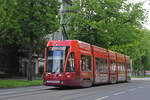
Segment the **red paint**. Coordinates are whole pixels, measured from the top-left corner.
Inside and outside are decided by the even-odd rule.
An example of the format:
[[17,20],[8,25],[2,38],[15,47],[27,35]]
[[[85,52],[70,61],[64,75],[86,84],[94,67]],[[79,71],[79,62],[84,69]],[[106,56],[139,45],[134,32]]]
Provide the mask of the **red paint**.
[[44,63],[44,72],[46,72],[46,49],[45,47],[45,52]]
[[[119,81],[118,78],[120,74],[120,73],[118,70],[118,66],[119,62],[121,62],[125,64],[125,80],[127,80],[127,64],[130,64],[130,58],[122,54],[117,53],[103,48],[92,45],[89,44],[81,41],[75,40],[67,40],[63,41],[50,41],[47,43],[47,47],[52,46],[68,46],[70,47],[70,51],[69,49],[65,62],[64,68],[64,72],[52,74],[50,72],[48,76],[46,70],[46,48],[45,51],[44,70],[44,83],[45,85],[62,86],[79,86],[88,87],[92,85],[93,84],[97,84],[96,81],[96,75],[100,72],[96,72],[96,58],[100,58],[108,60],[107,61],[108,72],[107,73],[105,69],[103,73],[100,73],[101,76],[98,76],[97,78],[105,78],[104,75],[108,76],[108,80],[105,80],[106,83],[110,81],[110,79],[112,76],[116,77],[116,81]],[[87,70],[83,72],[81,70],[81,55],[90,56],[91,56],[91,71],[87,71]],[[67,60],[71,52],[74,52],[75,56],[75,72],[66,72],[67,62]],[[111,72],[110,69],[110,60],[111,60],[115,61],[116,65],[116,72]],[[97,83],[101,83],[101,80],[100,82]]]

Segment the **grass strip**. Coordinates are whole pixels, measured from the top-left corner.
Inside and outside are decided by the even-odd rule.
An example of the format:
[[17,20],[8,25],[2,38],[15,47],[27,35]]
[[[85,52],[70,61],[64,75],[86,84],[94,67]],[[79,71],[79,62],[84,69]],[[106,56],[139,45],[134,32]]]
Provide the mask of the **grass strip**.
[[25,80],[0,80],[0,88],[9,88],[20,87],[31,86],[42,85],[43,84],[43,80],[35,80],[31,81]]
[[142,76],[131,76],[134,78],[145,78],[150,77],[150,75],[146,75]]

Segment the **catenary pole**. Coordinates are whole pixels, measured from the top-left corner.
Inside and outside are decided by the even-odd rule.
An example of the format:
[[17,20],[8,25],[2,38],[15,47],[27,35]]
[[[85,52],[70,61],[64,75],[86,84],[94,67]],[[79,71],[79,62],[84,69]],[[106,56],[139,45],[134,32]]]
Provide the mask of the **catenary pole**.
[[[66,9],[67,7],[72,5],[72,0],[59,0],[59,1],[61,4],[60,12],[61,16],[60,24],[61,24],[65,21],[65,17],[67,12]],[[54,34],[54,40],[64,40],[68,39],[68,37],[66,33],[63,33],[63,32],[66,28],[66,26],[65,25],[61,25],[63,26],[59,28],[58,32]]]

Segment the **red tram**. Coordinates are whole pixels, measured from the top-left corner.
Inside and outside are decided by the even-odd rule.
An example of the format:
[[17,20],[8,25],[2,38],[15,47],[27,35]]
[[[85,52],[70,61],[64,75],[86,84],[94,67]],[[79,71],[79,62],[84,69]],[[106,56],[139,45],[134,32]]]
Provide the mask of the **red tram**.
[[59,86],[74,86],[89,87],[96,84],[107,83],[114,83],[122,81],[126,81],[130,80],[131,76],[131,72],[130,57],[102,48],[80,41],[76,40],[66,40],[64,41],[49,41],[45,50],[45,54],[44,73],[43,77],[44,79],[44,85]]

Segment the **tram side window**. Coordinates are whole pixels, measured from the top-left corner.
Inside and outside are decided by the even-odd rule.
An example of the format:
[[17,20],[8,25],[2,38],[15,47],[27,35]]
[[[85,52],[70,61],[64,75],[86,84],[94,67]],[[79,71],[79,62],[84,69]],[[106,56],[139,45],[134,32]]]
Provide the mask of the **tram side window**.
[[116,72],[116,65],[115,60],[110,60],[110,66],[111,72]]
[[104,72],[105,68],[104,70],[104,60],[103,59],[99,59],[100,61],[100,68],[101,68],[100,72]]
[[121,62],[119,62],[118,67],[119,72],[125,72],[125,63]]
[[75,58],[74,53],[71,53],[68,58],[67,63],[66,72],[75,72]]
[[96,58],[96,71],[99,72],[104,72],[105,70],[105,60],[101,58]]
[[81,55],[81,70],[84,71],[89,71],[87,72],[91,71],[91,56]]
[[100,72],[101,69],[100,64],[99,58],[96,58],[96,71],[99,72]]
[[104,59],[105,68],[105,72],[108,72],[107,60],[108,59]]
[[120,61],[118,64],[118,70],[120,73],[122,69],[122,65]]
[[82,71],[86,71],[86,56],[85,55],[81,55],[81,69]]
[[122,71],[125,72],[125,63],[122,62]]
[[91,71],[91,56],[87,56],[87,71]]

